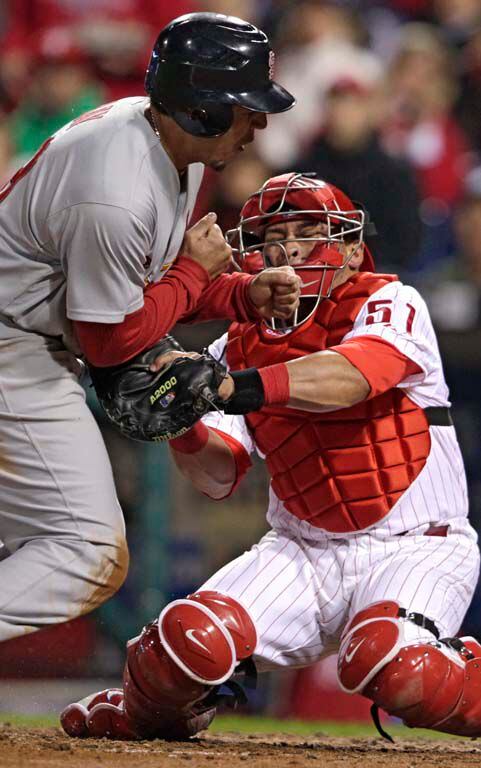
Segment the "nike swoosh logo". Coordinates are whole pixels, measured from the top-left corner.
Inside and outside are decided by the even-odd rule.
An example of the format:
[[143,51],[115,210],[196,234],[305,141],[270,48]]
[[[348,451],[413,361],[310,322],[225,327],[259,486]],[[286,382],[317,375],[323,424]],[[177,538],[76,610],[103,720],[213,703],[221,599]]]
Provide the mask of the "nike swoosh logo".
[[211,651],[194,635],[195,630],[193,629],[188,629],[185,633],[186,637],[205,651],[210,655],[211,655]]
[[303,281],[300,286],[301,288],[305,288],[318,283],[319,281],[320,280],[316,280],[305,283]]
[[350,653],[346,653],[345,658],[347,663],[351,662],[354,656],[366,639],[364,636],[358,643]]

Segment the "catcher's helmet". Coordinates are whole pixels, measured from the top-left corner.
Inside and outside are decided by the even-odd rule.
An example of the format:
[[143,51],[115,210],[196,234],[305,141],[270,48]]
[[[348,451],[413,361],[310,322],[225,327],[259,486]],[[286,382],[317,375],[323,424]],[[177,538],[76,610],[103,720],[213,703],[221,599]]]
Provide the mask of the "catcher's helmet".
[[176,19],[162,30],[155,44],[146,74],[145,87],[153,102],[175,120],[182,129],[196,136],[213,137],[223,134],[230,128],[233,120],[233,105],[239,105],[256,112],[277,113],[290,109],[295,103],[294,97],[273,80],[274,53],[270,48],[267,36],[253,25],[235,17],[206,12],[187,14]]
[[[372,235],[374,228],[367,220],[366,210],[354,204],[344,192],[328,182],[315,178],[315,174],[288,173],[268,179],[260,189],[248,198],[242,209],[238,226],[227,233],[227,238],[237,256],[238,263],[244,271],[257,272],[267,267],[290,263],[286,244],[294,241],[281,236],[266,240],[266,229],[276,224],[283,224],[290,221],[307,220],[324,225],[318,231],[306,237],[295,237],[295,243],[300,240],[313,242],[311,251],[303,263],[291,265],[301,279],[301,304],[290,322],[272,320],[272,327],[285,330],[297,326],[310,318],[322,299],[330,297],[335,273],[348,264],[352,254],[348,256],[339,245],[352,242],[365,251],[361,270],[374,271],[372,256],[363,241],[365,232]],[[275,252],[276,256],[275,264],[270,256]]]

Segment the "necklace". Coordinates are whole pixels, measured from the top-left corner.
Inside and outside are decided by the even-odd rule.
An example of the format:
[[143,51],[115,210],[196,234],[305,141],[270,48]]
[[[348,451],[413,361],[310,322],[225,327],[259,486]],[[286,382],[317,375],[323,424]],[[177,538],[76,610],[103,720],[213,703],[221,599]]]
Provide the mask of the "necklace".
[[161,141],[162,141],[161,137],[153,111],[151,107],[149,107],[148,112],[150,117],[150,121],[153,129],[156,135],[159,139]]
[[[168,155],[175,166],[175,163],[172,154],[166,146],[163,140],[159,131],[157,123],[155,118],[154,113],[150,106],[148,109],[148,120],[165,151]],[[180,178],[181,186],[184,182],[185,175],[185,168],[181,169],[182,170],[177,169]]]

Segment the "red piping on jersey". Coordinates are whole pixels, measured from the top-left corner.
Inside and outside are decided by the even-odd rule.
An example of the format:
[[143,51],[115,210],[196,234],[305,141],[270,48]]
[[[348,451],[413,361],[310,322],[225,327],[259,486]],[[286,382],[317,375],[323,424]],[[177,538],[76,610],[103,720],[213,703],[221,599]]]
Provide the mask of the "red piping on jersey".
[[193,427],[184,434],[169,441],[169,445],[171,448],[180,453],[187,454],[199,453],[207,444],[209,437],[209,431],[202,421],[198,421]]
[[188,257],[180,257],[160,281],[150,285],[144,290],[144,307],[126,316],[122,323],[103,323],[74,321],[74,327],[80,346],[88,361],[97,366],[111,366],[123,363],[154,344],[172,329],[177,322],[199,322],[204,320],[221,318],[240,321],[257,318],[257,313],[248,296],[248,288],[254,277],[240,274],[222,275],[210,283],[208,274],[201,265]]
[[237,440],[230,435],[223,432],[213,427],[209,427],[209,429],[217,434],[221,438],[231,451],[235,464],[236,476],[233,484],[230,490],[225,496],[220,499],[215,499],[219,501],[229,497],[235,490],[252,464],[249,455],[243,445]]

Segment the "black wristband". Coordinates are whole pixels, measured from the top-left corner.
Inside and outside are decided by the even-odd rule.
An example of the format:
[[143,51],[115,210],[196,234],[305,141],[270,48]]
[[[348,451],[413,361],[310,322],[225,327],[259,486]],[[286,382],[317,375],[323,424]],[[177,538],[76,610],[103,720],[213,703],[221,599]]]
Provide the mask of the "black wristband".
[[243,371],[229,372],[234,382],[235,389],[233,395],[221,406],[226,414],[245,414],[250,412],[259,410],[264,404],[265,397],[262,379],[257,368],[249,368]]

